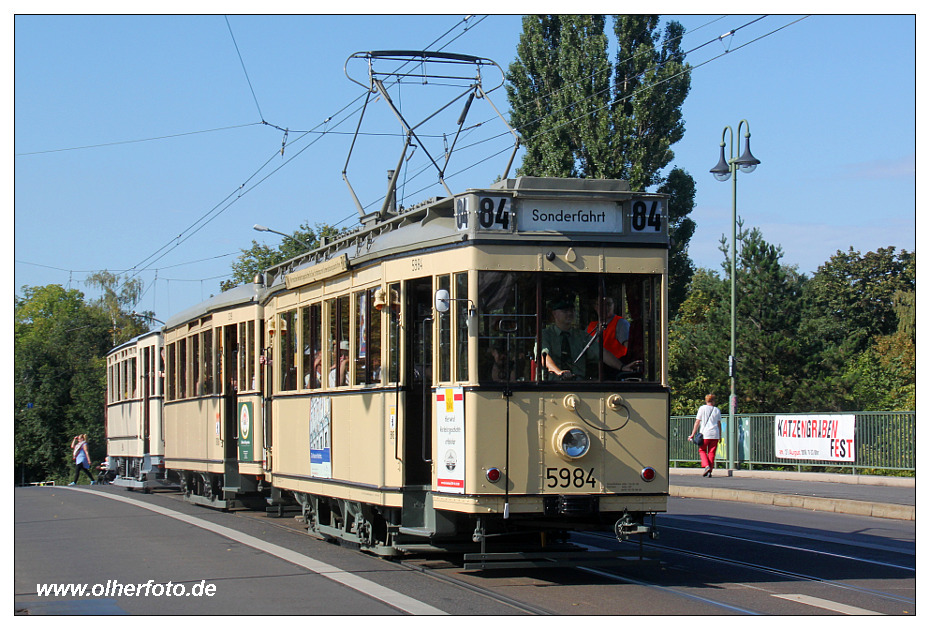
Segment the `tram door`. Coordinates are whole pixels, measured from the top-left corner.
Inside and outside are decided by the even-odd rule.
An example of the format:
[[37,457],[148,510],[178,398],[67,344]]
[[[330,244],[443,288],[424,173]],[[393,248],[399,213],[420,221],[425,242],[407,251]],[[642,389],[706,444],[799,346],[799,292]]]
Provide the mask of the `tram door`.
[[405,486],[429,485],[431,481],[432,437],[432,409],[431,398],[432,370],[432,332],[433,328],[432,311],[432,278],[427,277],[407,281],[405,289],[406,300],[405,309],[405,354],[406,358],[405,375],[404,444]]
[[142,432],[143,440],[143,454],[147,455],[151,453],[150,435],[151,412],[150,407],[150,400],[153,393],[150,390],[150,382],[153,366],[154,347],[151,346],[142,348],[142,366],[141,383],[143,428]]
[[223,418],[222,437],[224,446],[223,451],[223,458],[228,463],[232,462],[233,466],[237,471],[238,451],[238,431],[237,396],[238,383],[237,360],[237,351],[245,352],[245,348],[238,348],[238,342],[237,325],[226,325],[223,329],[224,366],[223,373],[226,379],[224,386],[223,407]]

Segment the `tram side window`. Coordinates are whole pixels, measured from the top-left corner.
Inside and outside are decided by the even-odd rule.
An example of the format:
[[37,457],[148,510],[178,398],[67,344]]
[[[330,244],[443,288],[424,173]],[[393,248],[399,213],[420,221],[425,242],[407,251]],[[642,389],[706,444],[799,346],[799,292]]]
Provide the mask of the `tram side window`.
[[321,341],[322,327],[322,313],[321,304],[317,303],[301,308],[301,334],[302,338],[301,345],[303,356],[302,372],[303,376],[303,388],[308,389],[316,389],[321,386],[322,364],[322,345]]
[[535,274],[527,272],[481,272],[478,277],[479,309],[479,381],[532,381],[536,363],[534,359],[534,349],[536,341],[537,281]]
[[280,385],[281,391],[293,391],[297,389],[297,346],[296,342],[297,328],[297,311],[295,309],[286,312],[281,315],[278,333],[279,333],[281,358]]
[[201,369],[200,336],[196,334],[190,337],[192,348],[192,357],[191,364],[192,374],[193,396],[200,396],[203,392],[203,387]]
[[129,359],[129,382],[130,398],[136,398],[137,394],[137,357],[134,356]]
[[[438,313],[439,343],[438,353],[439,355],[439,371],[438,369],[439,382],[445,383],[451,381],[452,344],[451,339],[452,321],[452,309],[448,311]],[[437,290],[444,290],[451,295],[450,286],[450,275],[442,275],[437,277]]]
[[455,367],[457,381],[468,381],[468,314],[469,310],[468,293],[468,272],[462,272],[454,275],[455,320],[456,332],[456,343],[457,353]]
[[216,329],[214,348],[215,382],[215,393],[220,395],[224,393],[229,384],[224,381],[224,340],[223,327],[219,325]]
[[166,399],[171,402],[177,398],[176,389],[177,380],[176,369],[176,343],[171,343],[167,345],[166,360],[166,374],[167,386]]
[[336,387],[348,384],[350,363],[349,358],[349,334],[350,330],[349,317],[349,295],[327,300],[327,314],[329,319],[328,334],[326,342],[328,350],[326,367],[328,371],[325,383],[330,387]]
[[251,320],[247,322],[247,342],[245,351],[247,355],[246,367],[248,388],[250,390],[257,390],[258,386],[255,372],[256,358],[256,327],[255,320]]
[[356,358],[355,383],[360,385],[381,383],[381,312],[374,307],[375,297],[378,287],[355,293],[356,322],[358,333],[356,339],[357,346],[354,354]]
[[213,329],[201,332],[201,338],[203,365],[203,395],[212,395],[214,391],[213,387],[214,383],[213,342]]
[[401,306],[400,289],[400,283],[395,283],[388,286],[388,293],[387,297],[389,310],[389,376],[388,374],[389,382],[396,383],[399,379],[400,345],[400,310]]

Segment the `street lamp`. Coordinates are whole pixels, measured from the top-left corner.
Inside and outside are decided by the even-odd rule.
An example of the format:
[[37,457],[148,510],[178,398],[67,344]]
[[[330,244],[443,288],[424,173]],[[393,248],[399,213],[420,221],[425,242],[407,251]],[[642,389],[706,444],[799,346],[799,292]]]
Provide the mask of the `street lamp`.
[[[730,382],[729,414],[727,436],[727,467],[733,469],[737,460],[737,433],[735,423],[736,401],[736,281],[737,192],[737,170],[749,174],[761,163],[750,152],[750,134],[748,121],[744,119],[738,124],[736,139],[730,126],[724,128],[720,145],[720,157],[716,166],[710,171],[718,181],[724,182],[732,178],[732,227],[730,280],[731,288],[731,327],[730,354],[728,358],[728,367]],[[745,150],[739,158],[735,157],[738,147],[738,137],[744,123],[746,127],[745,134]],[[730,136],[730,159],[726,159],[726,135],[729,130]]]
[[253,227],[254,230],[261,232],[270,232],[276,234],[293,241],[299,245],[303,248],[309,249],[310,246],[306,243],[300,241],[292,236],[269,228],[265,226],[256,223]]

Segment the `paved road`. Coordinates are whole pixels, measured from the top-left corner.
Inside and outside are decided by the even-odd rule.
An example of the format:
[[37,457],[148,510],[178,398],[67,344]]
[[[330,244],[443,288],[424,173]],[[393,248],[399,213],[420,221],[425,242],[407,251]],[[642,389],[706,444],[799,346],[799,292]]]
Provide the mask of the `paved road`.
[[[403,567],[284,530],[264,519],[238,519],[233,515],[188,505],[169,496],[149,495],[140,503],[124,490],[111,487],[88,489],[46,487],[15,489],[14,598],[17,609],[34,614],[141,614],[202,615],[231,614],[351,615],[444,614],[514,614],[514,608],[433,580]],[[39,584],[88,584],[86,596],[39,596]],[[194,593],[201,584],[204,595]]]

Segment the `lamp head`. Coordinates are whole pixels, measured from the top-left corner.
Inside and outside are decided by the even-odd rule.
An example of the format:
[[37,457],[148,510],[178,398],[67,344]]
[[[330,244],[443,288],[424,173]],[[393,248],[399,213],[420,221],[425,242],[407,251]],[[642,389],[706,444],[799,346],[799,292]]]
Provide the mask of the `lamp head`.
[[761,162],[752,155],[750,149],[750,144],[749,135],[747,132],[746,137],[746,143],[744,153],[734,162],[743,173],[752,173]]
[[727,162],[725,155],[725,145],[721,143],[720,150],[720,157],[716,166],[710,170],[710,171],[718,181],[725,182],[731,177],[731,170],[730,166]]

